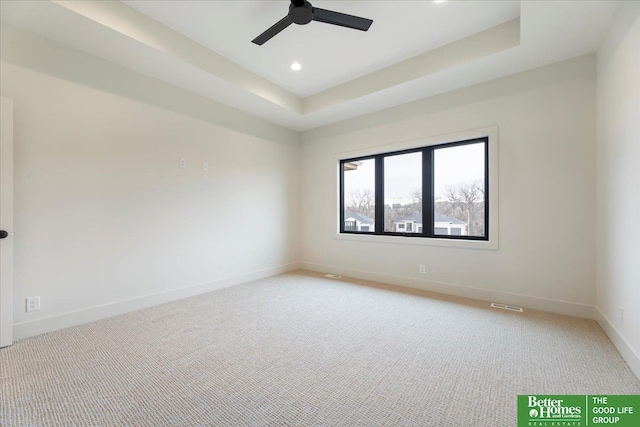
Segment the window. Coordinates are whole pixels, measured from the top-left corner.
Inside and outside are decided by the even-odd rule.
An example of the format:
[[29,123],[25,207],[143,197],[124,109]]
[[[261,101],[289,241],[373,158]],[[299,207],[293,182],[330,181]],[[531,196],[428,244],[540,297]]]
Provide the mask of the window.
[[342,232],[370,232],[375,229],[376,207],[375,192],[376,188],[375,171],[376,162],[374,158],[364,158],[351,161],[341,161],[342,189],[341,203],[343,207],[342,212]]
[[340,160],[340,232],[427,238],[473,240],[488,240],[488,187],[489,143],[488,138],[474,139],[356,158]]
[[385,156],[383,161],[384,167],[384,231],[391,232],[398,230],[412,232],[412,221],[422,224],[422,207],[420,202],[422,183],[422,152],[413,152],[411,153]]
[[[480,143],[439,147],[434,147],[433,154],[433,160],[435,227],[435,234],[483,237],[485,233],[485,145]],[[447,232],[439,232],[445,227]]]

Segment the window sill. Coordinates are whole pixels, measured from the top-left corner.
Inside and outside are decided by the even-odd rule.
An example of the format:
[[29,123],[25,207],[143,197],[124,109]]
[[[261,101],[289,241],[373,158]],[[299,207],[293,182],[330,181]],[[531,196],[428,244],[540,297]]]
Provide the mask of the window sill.
[[498,239],[492,239],[488,241],[484,240],[457,240],[449,239],[409,237],[399,236],[367,235],[348,234],[338,233],[334,236],[334,240],[340,240],[360,242],[384,244],[390,244],[439,247],[471,249],[478,250],[499,250]]

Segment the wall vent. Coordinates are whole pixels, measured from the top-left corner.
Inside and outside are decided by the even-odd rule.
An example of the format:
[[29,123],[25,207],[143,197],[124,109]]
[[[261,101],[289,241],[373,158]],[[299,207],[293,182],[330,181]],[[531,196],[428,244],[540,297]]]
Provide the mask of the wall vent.
[[335,279],[341,279],[342,277],[341,275],[327,274],[325,274],[324,277]]
[[499,303],[491,303],[491,307],[496,308],[498,308],[511,311],[519,312],[523,312],[523,309],[520,307],[513,306]]

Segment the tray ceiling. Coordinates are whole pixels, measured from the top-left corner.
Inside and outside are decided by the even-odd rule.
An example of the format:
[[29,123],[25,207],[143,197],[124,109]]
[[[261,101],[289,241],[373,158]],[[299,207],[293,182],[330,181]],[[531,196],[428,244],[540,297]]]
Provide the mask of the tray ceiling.
[[[251,40],[286,14],[288,1],[145,1],[133,0],[102,2],[60,1],[4,1],[0,3],[3,26],[20,27],[184,89],[297,131],[310,129],[595,51],[604,37],[620,1],[459,1],[315,1],[314,6],[371,18],[375,21],[367,33],[314,22],[304,26],[292,25],[263,46],[252,45]],[[302,63],[302,70],[295,72],[288,67],[294,60]]]

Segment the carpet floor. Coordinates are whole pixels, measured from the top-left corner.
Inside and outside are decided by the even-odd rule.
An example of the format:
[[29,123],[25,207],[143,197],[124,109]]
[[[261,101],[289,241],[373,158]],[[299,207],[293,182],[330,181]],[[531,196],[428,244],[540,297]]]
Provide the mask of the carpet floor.
[[0,350],[1,399],[0,426],[433,426],[437,427],[516,426],[517,394],[640,394],[640,383],[595,321],[529,310],[519,314],[490,308],[483,302],[353,280],[331,280],[317,274],[298,271],[18,341],[13,346]]

